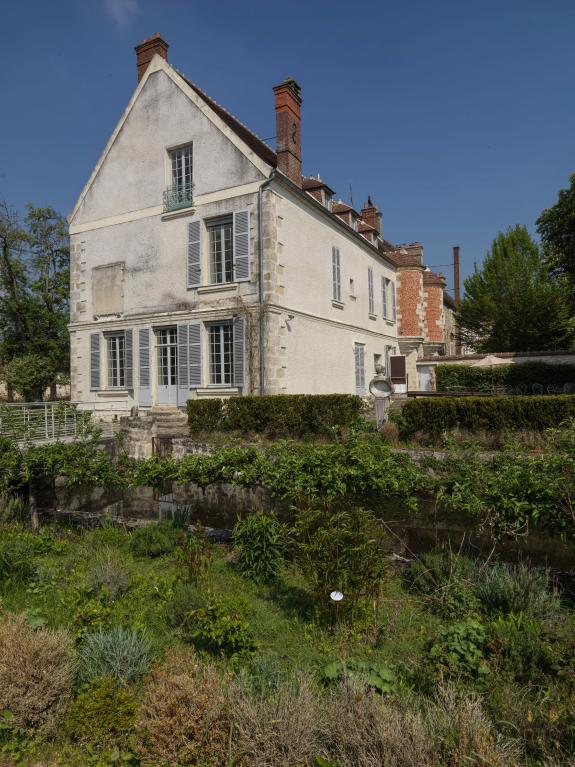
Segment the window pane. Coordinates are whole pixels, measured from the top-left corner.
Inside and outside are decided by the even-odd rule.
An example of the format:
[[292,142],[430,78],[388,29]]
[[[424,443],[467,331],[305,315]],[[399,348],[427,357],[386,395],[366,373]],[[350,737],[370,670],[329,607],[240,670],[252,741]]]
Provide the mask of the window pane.
[[210,351],[210,384],[222,384],[229,385],[233,383],[233,327],[229,322],[221,325],[213,325],[209,327]]
[[212,284],[219,284],[233,281],[233,229],[232,220],[222,222],[214,222],[208,226],[209,233],[210,253],[210,280]]
[[108,387],[125,387],[125,339],[124,334],[107,336]]

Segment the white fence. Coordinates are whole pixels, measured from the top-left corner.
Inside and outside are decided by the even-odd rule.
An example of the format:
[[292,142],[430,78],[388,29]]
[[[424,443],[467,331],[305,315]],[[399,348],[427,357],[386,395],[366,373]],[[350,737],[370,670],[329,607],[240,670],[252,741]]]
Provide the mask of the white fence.
[[36,403],[12,403],[0,405],[0,436],[10,437],[19,441],[55,441],[64,439],[84,436],[91,419],[91,414],[77,409],[76,405],[68,402],[40,402]]

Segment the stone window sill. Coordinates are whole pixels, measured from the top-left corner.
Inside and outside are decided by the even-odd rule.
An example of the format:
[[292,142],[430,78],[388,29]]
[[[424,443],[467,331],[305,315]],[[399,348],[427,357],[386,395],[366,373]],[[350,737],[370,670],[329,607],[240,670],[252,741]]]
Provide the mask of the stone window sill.
[[106,398],[118,397],[127,398],[130,394],[129,390],[125,389],[116,389],[110,388],[96,391],[97,396]]
[[386,325],[393,327],[396,323],[395,321],[386,319]]
[[372,313],[369,314],[369,319],[374,320],[374,321],[377,320],[377,315]]
[[332,305],[334,308],[343,309],[344,309],[344,304],[343,302],[332,299]]
[[350,300],[356,301],[357,297],[355,295],[351,294],[349,296]]
[[224,283],[201,286],[197,288],[198,294],[205,294],[223,292],[230,292],[237,291],[238,287],[238,283],[233,282],[231,283]]
[[191,215],[195,213],[196,209],[193,205],[189,207],[163,213],[161,216],[161,220],[164,221]]

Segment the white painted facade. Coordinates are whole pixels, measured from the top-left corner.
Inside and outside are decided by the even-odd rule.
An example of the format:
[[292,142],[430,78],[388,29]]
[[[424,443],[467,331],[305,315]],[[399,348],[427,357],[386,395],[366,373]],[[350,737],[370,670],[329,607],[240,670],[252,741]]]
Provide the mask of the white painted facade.
[[[398,351],[396,321],[383,319],[382,278],[395,284],[395,269],[374,246],[263,160],[165,60],[155,55],[69,218],[72,256],[71,315],[71,374],[73,402],[109,414],[161,404],[184,405],[187,398],[255,393],[317,393],[366,391],[377,363],[385,364],[386,355]],[[163,194],[172,181],[170,151],[191,145],[193,160],[193,203],[187,208],[164,213]],[[210,225],[220,224],[233,234],[234,275],[231,281],[215,285],[210,273]],[[339,250],[340,300],[334,300],[333,249]],[[368,269],[373,273],[373,312],[369,312]],[[214,369],[227,363],[224,383],[215,382]],[[226,349],[227,358],[215,360],[214,349]]]

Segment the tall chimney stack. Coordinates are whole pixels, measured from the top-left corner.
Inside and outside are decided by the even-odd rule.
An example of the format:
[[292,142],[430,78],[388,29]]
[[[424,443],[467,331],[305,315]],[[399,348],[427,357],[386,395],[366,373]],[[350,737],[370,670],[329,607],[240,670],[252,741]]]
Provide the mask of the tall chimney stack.
[[301,166],[301,88],[293,78],[289,77],[273,88],[275,96],[276,128],[277,168],[301,188],[302,183]]
[[138,82],[140,82],[146,71],[154,55],[158,54],[167,61],[168,59],[168,51],[169,45],[158,32],[152,36],[142,41],[139,45],[135,47],[137,62],[137,68]]
[[381,236],[382,233],[382,215],[377,206],[372,201],[370,196],[368,196],[368,200],[363,206],[360,212],[363,220],[378,231]]

